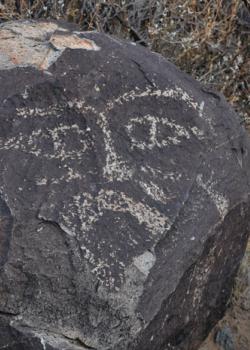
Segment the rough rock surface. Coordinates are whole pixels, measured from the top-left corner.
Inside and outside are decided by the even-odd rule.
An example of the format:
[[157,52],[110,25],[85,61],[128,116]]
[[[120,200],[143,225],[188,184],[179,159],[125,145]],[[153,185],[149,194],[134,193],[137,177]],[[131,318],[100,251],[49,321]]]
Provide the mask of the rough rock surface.
[[[226,350],[226,346],[232,344],[234,350],[250,350],[250,334],[249,330],[250,328],[250,243],[249,241],[245,254],[234,283],[233,292],[230,298],[230,301],[224,317],[218,322],[210,333],[208,337],[199,349],[200,350]],[[224,332],[224,342],[225,344],[221,345],[221,336]]]
[[247,240],[250,216],[249,185],[250,143],[237,117],[227,104],[222,96],[202,86],[160,56],[134,44],[96,33],[80,33],[64,24],[53,22],[12,22],[0,26],[0,282],[0,348],[11,350],[89,349],[108,350],[143,350],[196,349],[214,324],[223,314]]

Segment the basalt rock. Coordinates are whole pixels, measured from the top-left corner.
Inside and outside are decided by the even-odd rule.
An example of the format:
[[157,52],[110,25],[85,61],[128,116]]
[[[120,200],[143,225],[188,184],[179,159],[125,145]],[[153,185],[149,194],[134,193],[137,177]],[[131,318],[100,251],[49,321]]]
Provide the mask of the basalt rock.
[[87,349],[110,350],[146,350],[195,349],[225,310],[232,286],[248,238],[250,214],[249,187],[250,144],[238,118],[225,101],[222,96],[201,85],[159,55],[137,45],[94,32],[82,33],[67,25],[55,22],[10,22],[0,26],[0,294],[0,348],[11,350]]

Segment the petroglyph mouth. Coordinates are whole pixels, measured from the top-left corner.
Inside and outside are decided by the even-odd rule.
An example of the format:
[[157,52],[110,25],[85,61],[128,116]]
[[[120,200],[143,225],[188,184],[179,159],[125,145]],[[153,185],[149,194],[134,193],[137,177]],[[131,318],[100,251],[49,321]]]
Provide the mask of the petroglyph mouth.
[[80,49],[96,51],[100,49],[92,40],[80,37],[81,33],[70,33],[64,28],[55,23],[48,23],[44,22],[38,23],[22,21],[22,22],[0,25],[0,69],[10,69],[18,66],[22,67],[33,66],[40,70],[46,70],[58,59],[66,48],[73,49]]

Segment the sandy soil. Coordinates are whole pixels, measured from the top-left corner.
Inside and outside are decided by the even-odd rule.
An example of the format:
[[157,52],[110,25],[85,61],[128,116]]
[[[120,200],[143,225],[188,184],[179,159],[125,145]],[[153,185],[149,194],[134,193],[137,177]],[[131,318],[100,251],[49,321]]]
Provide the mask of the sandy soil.
[[250,350],[250,240],[249,242],[245,257],[240,268],[232,297],[231,303],[224,317],[215,327],[199,350]]

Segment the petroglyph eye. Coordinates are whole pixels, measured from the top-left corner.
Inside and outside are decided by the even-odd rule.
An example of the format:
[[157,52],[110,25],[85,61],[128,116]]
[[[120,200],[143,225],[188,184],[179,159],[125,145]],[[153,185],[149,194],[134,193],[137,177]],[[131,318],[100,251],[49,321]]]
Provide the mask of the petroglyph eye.
[[132,144],[131,148],[148,149],[152,150],[155,146],[161,148],[173,144],[171,145],[176,145],[182,142],[183,138],[187,139],[191,138],[189,132],[183,127],[165,117],[160,118],[155,116],[149,115],[144,116],[130,119],[130,123],[126,127],[128,133],[130,137]]
[[[81,159],[84,153],[90,145],[86,135],[86,131],[81,129],[78,124],[68,125],[60,124],[56,126],[49,127],[45,130],[41,128],[34,129],[29,135],[20,133],[20,134],[14,137],[10,138],[4,143],[0,142],[0,149],[13,150],[20,150],[37,156],[40,155],[48,159],[61,159],[62,161],[66,159]],[[47,152],[43,154],[42,149],[46,146]],[[69,137],[73,141],[68,142]]]

